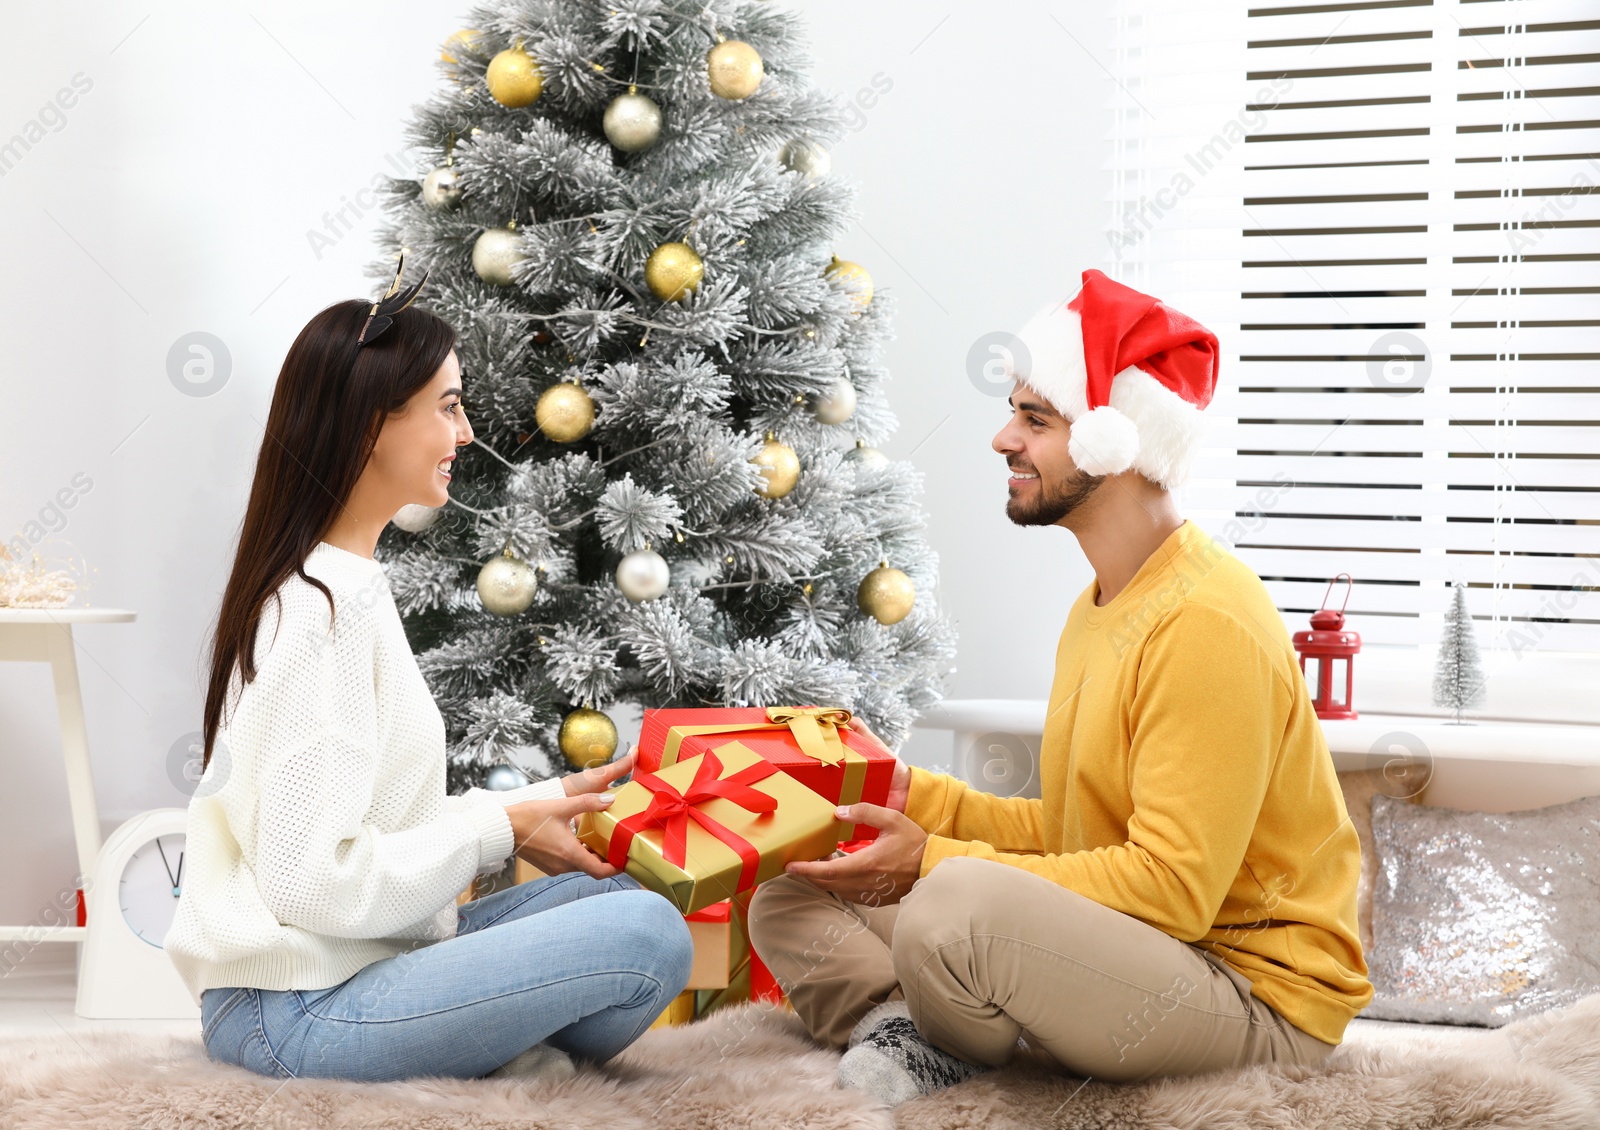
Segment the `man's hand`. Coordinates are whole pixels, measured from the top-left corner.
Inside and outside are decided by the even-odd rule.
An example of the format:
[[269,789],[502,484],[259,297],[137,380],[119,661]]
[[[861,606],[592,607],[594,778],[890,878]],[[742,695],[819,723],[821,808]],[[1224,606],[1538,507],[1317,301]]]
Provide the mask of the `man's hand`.
[[549,875],[575,871],[580,871],[595,878],[607,878],[620,873],[618,869],[590,851],[576,836],[569,822],[583,812],[603,810],[613,801],[611,794],[586,794],[561,799],[524,801],[505,808],[512,825],[516,854]]
[[876,906],[898,903],[919,877],[927,833],[902,813],[891,808],[865,803],[858,803],[837,809],[840,819],[871,826],[879,830],[878,838],[855,852],[838,854],[828,860],[791,862],[785,872],[806,878],[821,890],[837,893],[848,901]]
[[[887,807],[903,813],[907,802],[911,778],[910,765],[897,758],[886,800]],[[849,728],[860,732],[888,748],[858,717],[852,717]]]
[[636,751],[631,751],[624,756],[611,762],[567,775],[562,778],[563,789],[567,797],[606,792],[617,779],[631,772],[635,763]]

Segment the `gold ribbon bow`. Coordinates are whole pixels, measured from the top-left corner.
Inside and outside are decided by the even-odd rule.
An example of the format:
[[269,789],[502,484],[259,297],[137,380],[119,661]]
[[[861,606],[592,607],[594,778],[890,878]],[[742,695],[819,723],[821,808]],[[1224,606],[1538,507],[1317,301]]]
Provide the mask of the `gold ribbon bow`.
[[816,707],[767,707],[767,715],[770,722],[786,724],[795,738],[802,752],[830,766],[839,764],[845,757],[847,751],[838,733],[838,726],[848,726],[852,716],[851,710],[841,708]]

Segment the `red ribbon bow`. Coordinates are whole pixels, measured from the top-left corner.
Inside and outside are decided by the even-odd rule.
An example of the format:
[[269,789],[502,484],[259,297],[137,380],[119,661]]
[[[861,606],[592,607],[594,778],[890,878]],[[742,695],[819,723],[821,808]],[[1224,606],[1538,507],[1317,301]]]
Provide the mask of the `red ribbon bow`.
[[663,857],[674,866],[682,868],[686,860],[687,827],[691,819],[739,854],[742,864],[738,890],[744,890],[753,884],[760,855],[754,846],[694,806],[715,797],[726,799],[751,812],[766,814],[777,810],[777,799],[749,786],[777,772],[777,766],[761,760],[723,780],[723,764],[713,752],[706,752],[688,788],[681,792],[668,782],[647,771],[636,770],[631,778],[654,794],[647,808],[618,822],[608,847],[608,862],[620,869],[625,868],[631,841],[639,831],[660,827],[663,831]]

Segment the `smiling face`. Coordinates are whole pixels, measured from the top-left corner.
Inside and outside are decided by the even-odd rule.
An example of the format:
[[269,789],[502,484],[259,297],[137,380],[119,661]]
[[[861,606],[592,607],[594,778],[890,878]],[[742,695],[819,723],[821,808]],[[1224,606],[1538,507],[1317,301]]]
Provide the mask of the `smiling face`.
[[1071,423],[1052,408],[1044,398],[1018,380],[1008,400],[1013,415],[992,440],[993,449],[1004,457],[1012,473],[1008,481],[1007,517],[1018,525],[1068,524],[1064,521],[1104,483],[1105,476],[1088,476],[1079,470],[1067,451]]
[[370,459],[361,476],[379,485],[390,514],[413,502],[436,507],[448,502],[449,469],[457,447],[470,443],[474,434],[461,404],[462,386],[458,357],[452,349],[427,385],[412,396],[402,411],[389,416],[380,431]]

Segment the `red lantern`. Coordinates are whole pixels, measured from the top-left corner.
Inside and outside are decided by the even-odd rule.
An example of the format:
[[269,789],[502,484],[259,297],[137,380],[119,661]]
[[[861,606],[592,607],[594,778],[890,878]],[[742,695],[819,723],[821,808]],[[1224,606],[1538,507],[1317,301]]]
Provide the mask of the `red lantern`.
[[[1312,688],[1314,709],[1319,718],[1345,720],[1359,717],[1353,706],[1353,656],[1360,651],[1361,641],[1358,633],[1344,629],[1344,608],[1353,589],[1353,579],[1349,573],[1341,573],[1331,580],[1324,596],[1323,607],[1310,616],[1311,630],[1293,633],[1292,642],[1300,658],[1300,666]],[[1339,610],[1327,609],[1326,604],[1333,584],[1342,578],[1348,582],[1344,602]],[[1315,661],[1315,675],[1307,673],[1307,659]]]

